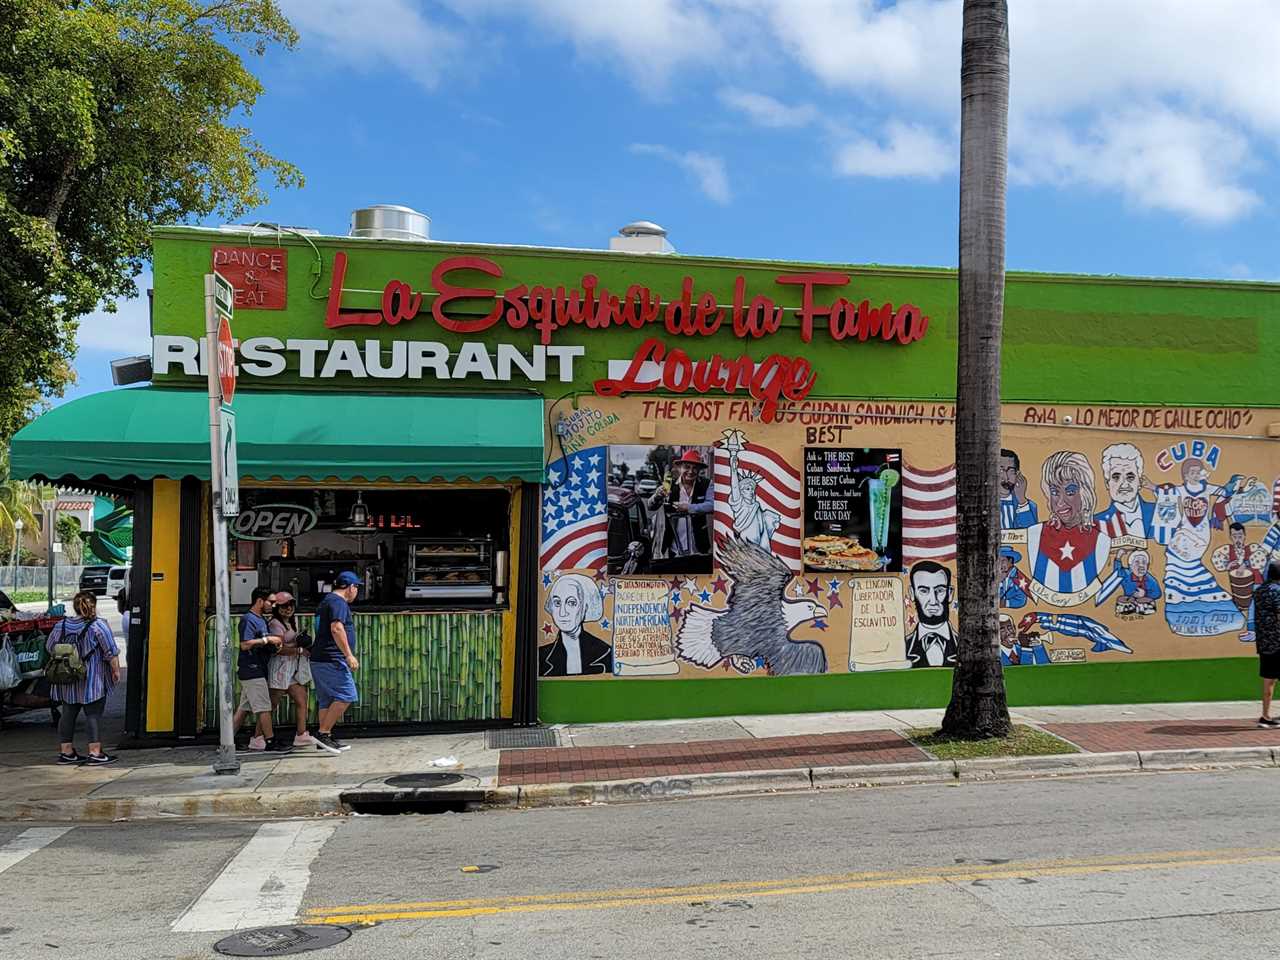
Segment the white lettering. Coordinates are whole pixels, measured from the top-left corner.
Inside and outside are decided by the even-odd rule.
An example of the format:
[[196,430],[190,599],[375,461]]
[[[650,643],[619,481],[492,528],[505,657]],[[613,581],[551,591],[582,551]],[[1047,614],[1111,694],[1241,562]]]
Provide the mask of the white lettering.
[[158,335],[153,338],[153,372],[157,375],[167,374],[171,365],[180,365],[184,374],[194,376],[199,375],[198,344],[194,338],[165,335]]
[[337,340],[332,342],[329,353],[320,376],[324,379],[330,379],[340,372],[348,373],[355,378],[365,378],[366,374],[359,348],[355,341],[347,340]]
[[368,375],[377,378],[400,379],[405,377],[407,369],[407,350],[405,341],[393,341],[390,346],[391,352],[391,361],[389,366],[384,366],[382,360],[382,349],[380,343],[375,340],[366,340],[365,345],[365,365]]
[[479,373],[483,379],[490,380],[496,379],[492,362],[485,345],[481,343],[466,342],[461,345],[453,368],[452,375],[454,379],[462,379],[473,373]]
[[586,350],[585,346],[546,346],[547,355],[559,359],[559,381],[564,382],[571,382],[573,378],[573,365],[574,359],[585,355]]
[[299,378],[313,378],[317,375],[315,367],[317,355],[328,348],[329,343],[323,340],[307,339],[289,339],[286,345],[290,351],[296,351],[299,355]]
[[497,349],[497,380],[508,381],[512,379],[512,364],[518,367],[526,378],[533,381],[545,381],[545,347],[541,345],[534,345],[532,360],[526,358],[517,346],[510,344],[498,344]]
[[285,348],[282,341],[273,337],[256,337],[244,341],[240,346],[241,370],[250,375],[261,377],[274,377],[284,372],[286,368],[285,358],[277,353]]
[[449,350],[445,344],[433,341],[413,341],[408,343],[407,376],[412,379],[422,379],[424,369],[430,367],[434,372],[436,378],[446,380],[451,378],[448,368]]

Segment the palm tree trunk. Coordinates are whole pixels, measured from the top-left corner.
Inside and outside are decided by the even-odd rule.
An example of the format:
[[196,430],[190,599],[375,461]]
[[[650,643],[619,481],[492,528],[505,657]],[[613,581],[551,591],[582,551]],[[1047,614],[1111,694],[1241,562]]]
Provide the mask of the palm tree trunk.
[[1000,446],[1000,370],[1004,288],[1009,66],[1007,0],[964,0],[962,41],[957,402],[955,438],[957,474],[959,634],[951,700],[942,725],[943,734],[966,739],[1008,735],[1011,728],[999,655],[996,561],[1000,534],[997,469]]

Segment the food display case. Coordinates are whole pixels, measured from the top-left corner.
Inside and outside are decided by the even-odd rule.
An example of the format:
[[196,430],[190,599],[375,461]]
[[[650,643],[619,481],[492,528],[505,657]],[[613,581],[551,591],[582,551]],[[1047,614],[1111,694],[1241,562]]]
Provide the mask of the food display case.
[[491,537],[478,538],[448,538],[414,539],[409,542],[405,591],[405,599],[465,600],[469,601],[492,600],[497,589],[494,545]]

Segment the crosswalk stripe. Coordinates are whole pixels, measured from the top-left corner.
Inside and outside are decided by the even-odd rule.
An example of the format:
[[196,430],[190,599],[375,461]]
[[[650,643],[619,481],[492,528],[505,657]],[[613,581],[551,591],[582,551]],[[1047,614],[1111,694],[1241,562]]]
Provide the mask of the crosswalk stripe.
[[264,823],[205,891],[172,926],[174,932],[203,932],[241,929],[288,923],[296,917],[310,878],[310,866],[336,828],[334,824],[309,821]]
[[0,848],[0,873],[2,873],[59,838],[74,828],[74,826],[65,826],[61,827],[42,827],[30,828],[11,841]]

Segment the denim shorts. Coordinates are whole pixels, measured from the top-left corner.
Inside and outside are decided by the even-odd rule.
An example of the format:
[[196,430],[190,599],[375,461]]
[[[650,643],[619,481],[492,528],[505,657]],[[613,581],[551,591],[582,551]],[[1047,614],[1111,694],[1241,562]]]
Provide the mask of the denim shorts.
[[360,702],[352,673],[345,662],[312,662],[311,669],[318,706],[322,709],[326,708],[336,701],[351,703]]

